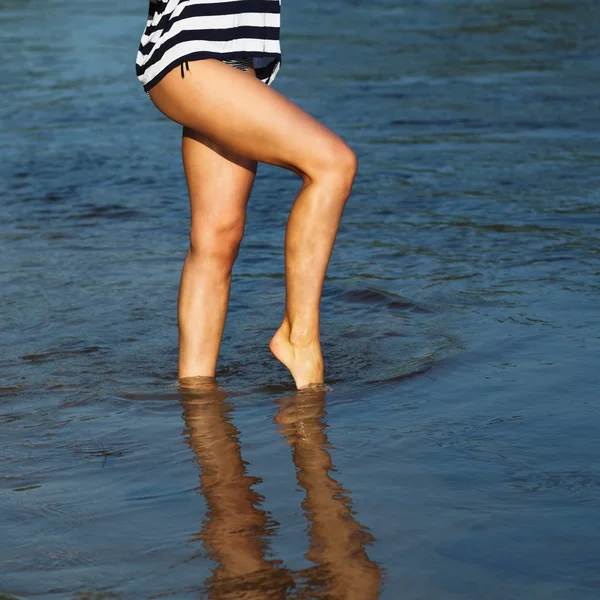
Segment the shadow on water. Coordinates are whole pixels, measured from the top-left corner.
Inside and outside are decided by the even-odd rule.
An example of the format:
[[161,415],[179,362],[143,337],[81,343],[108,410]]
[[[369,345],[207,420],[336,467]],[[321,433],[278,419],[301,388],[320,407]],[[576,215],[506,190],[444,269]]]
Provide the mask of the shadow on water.
[[206,517],[201,530],[192,538],[204,546],[196,555],[206,553],[217,565],[199,590],[214,599],[240,599],[319,598],[369,600],[379,597],[382,570],[368,555],[365,547],[375,539],[354,517],[349,493],[330,474],[334,471],[326,432],[325,391],[315,390],[297,392],[280,398],[275,422],[291,448],[298,482],[306,494],[302,504],[309,526],[308,532],[310,548],[305,556],[314,566],[294,571],[271,555],[270,543],[279,526],[261,506],[263,499],[252,487],[261,481],[249,475],[242,457],[239,432],[232,422],[233,408],[214,380],[204,380],[202,384],[182,390],[183,415],[186,426],[187,441],[198,459],[200,474],[200,490],[207,502]]

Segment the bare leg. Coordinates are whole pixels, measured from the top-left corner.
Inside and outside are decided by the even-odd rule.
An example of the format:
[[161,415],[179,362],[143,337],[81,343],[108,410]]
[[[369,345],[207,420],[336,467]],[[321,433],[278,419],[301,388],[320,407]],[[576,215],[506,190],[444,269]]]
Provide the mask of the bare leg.
[[191,216],[190,247],[182,270],[178,306],[179,338],[179,377],[184,378],[192,376],[214,376],[226,317],[231,279],[231,271],[243,235],[247,202],[255,179],[256,162],[249,159],[243,159],[218,147],[195,132],[184,127],[182,145],[183,160],[190,197]]
[[[323,282],[343,209],[350,192],[357,166],[355,154],[341,139],[275,90],[252,78],[215,60],[206,60],[190,62],[190,71],[182,79],[177,69],[172,71],[151,90],[151,97],[155,104],[166,116],[239,156],[288,168],[301,176],[304,183],[291,211],[286,234],[286,306],[282,324],[270,343],[271,351],[289,368],[298,388],[323,381],[323,364],[319,336],[319,308]],[[210,374],[185,372],[188,375]]]

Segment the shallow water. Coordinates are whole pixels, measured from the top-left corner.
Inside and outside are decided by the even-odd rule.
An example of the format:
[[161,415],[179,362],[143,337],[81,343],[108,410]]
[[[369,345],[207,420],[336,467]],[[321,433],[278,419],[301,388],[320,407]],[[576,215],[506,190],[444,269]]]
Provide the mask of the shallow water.
[[0,598],[183,598],[586,599],[600,595],[599,353],[600,185],[600,7],[593,1],[457,1],[284,2],[282,41],[285,60],[275,86],[343,136],[358,152],[361,167],[330,265],[323,300],[323,339],[330,392],[295,395],[288,373],[271,359],[267,344],[283,313],[283,227],[299,181],[292,174],[262,165],[250,204],[246,235],[234,273],[231,304],[219,365],[220,389],[182,395],[176,388],[176,295],[188,228],[187,201],[179,154],[179,131],[152,107],[134,76],[134,60],[146,7],[66,0],[37,3],[7,0],[0,4],[1,39],[9,50],[0,105],[2,120],[0,310]]

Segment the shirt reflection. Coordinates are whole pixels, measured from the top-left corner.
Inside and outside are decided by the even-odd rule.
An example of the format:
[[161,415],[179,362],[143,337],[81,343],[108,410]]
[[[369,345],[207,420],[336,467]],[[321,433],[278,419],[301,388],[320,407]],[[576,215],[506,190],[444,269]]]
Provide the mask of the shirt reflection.
[[201,531],[197,536],[216,565],[205,584],[206,597],[217,600],[264,600],[292,598],[346,600],[369,600],[378,598],[381,578],[380,568],[367,556],[365,546],[373,541],[372,536],[353,518],[349,494],[329,475],[333,469],[325,429],[325,393],[321,391],[302,391],[280,399],[276,423],[290,445],[299,483],[306,493],[302,506],[309,523],[310,550],[305,556],[314,564],[313,568],[292,572],[270,555],[269,540],[278,525],[261,507],[262,497],[251,487],[260,480],[248,475],[242,458],[238,431],[231,421],[232,407],[226,400],[226,394],[217,388],[215,380],[205,379],[181,389],[187,440],[198,459],[200,471],[200,489],[207,501],[207,514]]

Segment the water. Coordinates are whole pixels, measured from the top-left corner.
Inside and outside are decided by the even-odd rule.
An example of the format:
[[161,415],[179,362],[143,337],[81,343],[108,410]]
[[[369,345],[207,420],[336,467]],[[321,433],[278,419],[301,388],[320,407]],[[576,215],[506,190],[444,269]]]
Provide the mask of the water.
[[175,386],[177,284],[187,242],[188,208],[179,155],[179,130],[152,107],[134,76],[134,57],[145,19],[146,5],[49,0],[44,3],[4,0],[0,6],[5,57],[2,95],[0,379],[0,598],[130,598],[537,599],[591,599],[600,596],[599,354],[600,106],[600,7],[594,1],[447,1],[284,2],[282,41],[285,61],[275,87],[344,136],[359,154],[360,171],[331,262],[323,300],[323,337],[329,393],[295,395],[288,373],[270,358],[267,344],[283,313],[283,227],[299,181],[292,174],[262,165],[249,208],[247,232],[234,273],[231,304],[219,366],[220,389],[182,395]]

